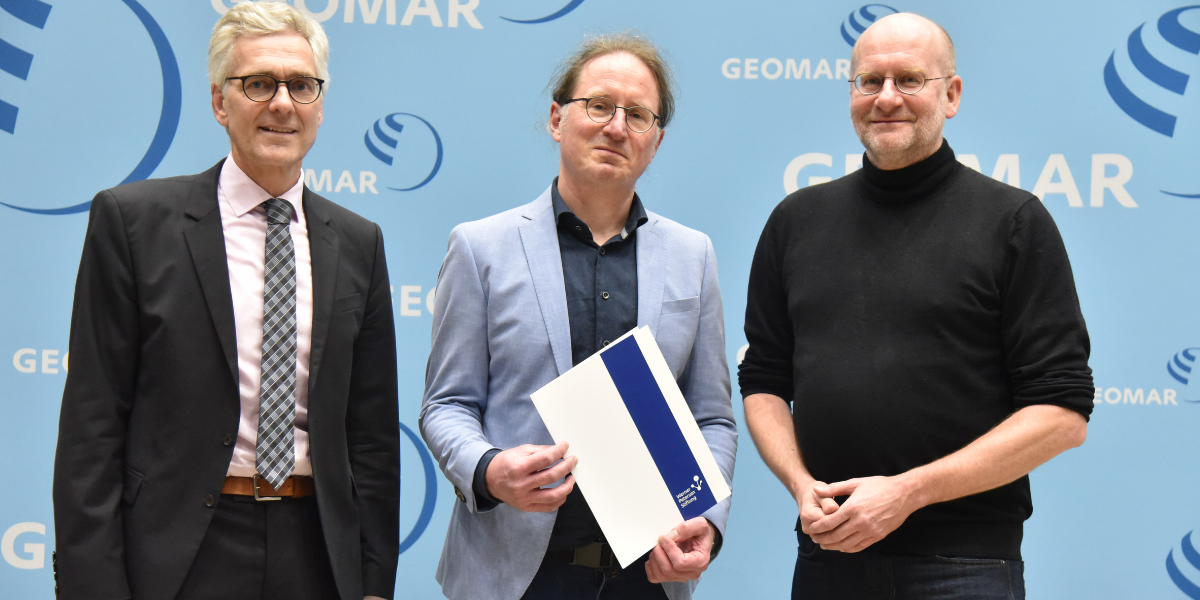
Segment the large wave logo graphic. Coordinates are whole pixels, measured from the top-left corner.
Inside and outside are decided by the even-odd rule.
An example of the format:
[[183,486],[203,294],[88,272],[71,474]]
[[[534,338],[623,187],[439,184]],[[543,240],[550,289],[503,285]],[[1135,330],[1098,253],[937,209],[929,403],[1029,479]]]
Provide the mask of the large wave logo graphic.
[[[437,492],[437,473],[431,456],[420,437],[412,430],[400,422],[400,430],[416,450],[421,463],[424,483],[421,509],[413,527],[400,543],[399,550],[401,554],[411,547],[421,536],[431,521],[436,504]],[[401,513],[405,512],[402,504]],[[402,490],[409,486],[402,486]]]
[[[1135,94],[1125,82],[1131,77],[1139,76],[1162,89],[1179,96],[1183,96],[1191,76],[1166,64],[1149,51],[1144,39],[1146,33],[1144,22],[1130,34],[1127,41],[1127,53],[1138,74],[1129,73],[1123,78],[1116,68],[1116,50],[1111,54],[1104,68],[1104,82],[1110,96],[1120,109],[1137,122],[1150,129],[1168,137],[1174,137],[1177,116],[1152,105]],[[1161,38],[1175,48],[1194,55],[1200,54],[1200,33],[1186,28],[1180,21],[1180,16],[1187,11],[1200,9],[1200,4],[1174,9],[1164,14],[1157,20],[1156,27]]]
[[571,0],[568,4],[556,11],[546,16],[533,19],[516,19],[501,16],[501,18],[507,21],[524,24],[539,24],[555,20],[560,18],[571,12],[584,2],[584,0]]
[[[162,161],[171,145],[179,124],[182,94],[179,68],[171,46],[162,29],[146,9],[136,0],[121,0],[133,13],[149,35],[157,55],[163,84],[161,109],[157,127],[148,147],[141,159],[119,184],[147,179]],[[43,30],[52,6],[39,0],[0,0],[0,7],[19,19]],[[0,68],[25,80],[28,76],[33,56],[0,39]],[[59,208],[35,208],[0,202],[3,206],[30,213],[48,215],[63,215],[89,211],[91,201],[87,202]],[[0,124],[9,134],[15,134],[16,107],[0,101]],[[61,94],[62,90],[56,86],[47,86],[46,93]],[[31,132],[35,137],[40,132]],[[29,132],[22,131],[22,137]]]
[[[439,133],[429,121],[415,114],[396,112],[376,120],[364,135],[364,143],[369,152],[379,161],[392,168],[388,175],[388,180],[398,180],[401,187],[387,187],[395,191],[412,191],[425,186],[437,175],[443,161],[443,146]],[[419,123],[425,127],[408,128],[410,133],[403,134],[406,129],[403,120]],[[401,144],[402,135],[406,142]]]
[[[1166,561],[1166,569],[1173,583],[1185,594],[1194,600],[1200,600],[1200,587],[1184,574],[1180,568],[1174,555],[1174,548],[1168,554]],[[1191,531],[1181,541],[1181,554],[1188,564],[1196,570],[1200,570],[1200,554],[1191,541]]]
[[[43,30],[52,7],[38,0],[0,0],[0,8],[27,24]],[[27,80],[34,56],[0,38],[0,69],[22,80]],[[0,99],[0,130],[14,135],[19,108]]]
[[842,23],[840,32],[843,38],[850,46],[854,46],[858,38],[869,26],[882,17],[900,12],[892,7],[880,4],[867,4],[850,13],[846,21]]
[[1200,348],[1188,348],[1177,353],[1166,365],[1168,373],[1176,380],[1187,386],[1194,370],[1197,356],[1196,352],[1200,352]]
[[[1184,386],[1188,386],[1191,380],[1200,374],[1195,372],[1197,360],[1200,356],[1200,348],[1193,347],[1185,349],[1175,354],[1166,364],[1166,369],[1169,375]],[[1200,403],[1200,399],[1182,398],[1184,401],[1195,404]],[[1191,395],[1194,395],[1195,388],[1191,388]],[[1187,393],[1188,389],[1183,391]]]

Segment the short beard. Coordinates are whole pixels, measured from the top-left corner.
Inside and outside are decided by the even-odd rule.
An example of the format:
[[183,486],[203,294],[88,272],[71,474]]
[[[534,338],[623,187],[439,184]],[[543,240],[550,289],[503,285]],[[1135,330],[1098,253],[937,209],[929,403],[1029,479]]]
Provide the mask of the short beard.
[[856,120],[852,123],[856,133],[866,150],[868,158],[872,163],[882,168],[894,169],[908,166],[928,157],[940,147],[945,120],[945,111],[948,101],[942,93],[935,112],[930,118],[919,119],[908,138],[895,143],[882,143],[864,122]]

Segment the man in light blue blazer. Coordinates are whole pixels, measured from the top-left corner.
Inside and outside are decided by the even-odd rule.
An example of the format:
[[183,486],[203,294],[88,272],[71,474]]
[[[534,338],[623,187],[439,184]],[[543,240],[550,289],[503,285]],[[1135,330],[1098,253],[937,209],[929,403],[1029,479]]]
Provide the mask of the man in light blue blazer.
[[420,421],[421,433],[458,494],[436,577],[451,600],[687,599],[720,546],[728,516],[729,500],[674,528],[651,552],[622,571],[591,512],[569,473],[578,458],[564,457],[568,443],[554,444],[529,395],[635,326],[650,327],[727,482],[732,481],[737,432],[731,407],[721,302],[714,251],[708,236],[645,210],[634,188],[660,145],[674,105],[667,68],[654,46],[640,37],[624,34],[591,39],[566,62],[556,77],[548,127],[561,149],[560,174],[533,203],[453,229],[438,281],[430,355]]

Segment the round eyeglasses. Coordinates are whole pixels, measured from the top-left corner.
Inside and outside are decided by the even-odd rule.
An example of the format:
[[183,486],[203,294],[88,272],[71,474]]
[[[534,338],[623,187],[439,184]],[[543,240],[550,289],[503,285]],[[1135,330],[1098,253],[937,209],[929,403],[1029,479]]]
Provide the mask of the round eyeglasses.
[[662,119],[656,114],[643,106],[624,107],[615,105],[613,101],[604,97],[593,97],[572,99],[562,103],[563,106],[576,102],[585,102],[586,112],[590,119],[598,123],[607,123],[611,121],[617,109],[625,110],[625,118],[626,126],[631,130],[638,133],[646,132]]
[[315,102],[320,96],[324,80],[314,77],[300,76],[285,80],[278,80],[268,75],[257,74],[246,76],[226,78],[226,81],[237,80],[241,81],[243,91],[248,98],[255,102],[267,102],[273,99],[278,92],[279,86],[286,85],[290,98],[295,102],[301,104],[309,104]]
[[907,73],[892,77],[885,77],[872,73],[860,73],[853,79],[848,81],[854,83],[856,89],[863,95],[874,95],[881,91],[887,79],[892,79],[897,90],[905,95],[912,95],[920,92],[927,81],[946,79],[950,77],[939,77],[927,78],[919,73]]

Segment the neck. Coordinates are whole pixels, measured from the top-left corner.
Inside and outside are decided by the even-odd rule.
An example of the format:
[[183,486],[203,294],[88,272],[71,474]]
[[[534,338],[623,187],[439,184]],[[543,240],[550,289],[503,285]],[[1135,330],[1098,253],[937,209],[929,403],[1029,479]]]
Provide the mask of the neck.
[[895,153],[878,154],[873,152],[868,148],[866,151],[867,157],[876,167],[882,170],[895,170],[907,167],[927,159],[939,150],[943,143],[944,137],[938,135],[935,143],[923,148]]
[[232,154],[235,164],[255,183],[273,197],[280,197],[294,186],[300,178],[301,170],[299,165],[283,167],[265,166],[256,164],[246,160],[238,154],[235,148]]
[[928,198],[934,194],[962,168],[957,162],[953,151],[946,142],[932,155],[923,160],[900,169],[884,169],[875,164],[869,157],[864,161],[860,179],[868,200],[879,204],[902,205]]
[[567,176],[560,167],[558,183],[558,192],[571,211],[591,229],[594,241],[599,245],[603,245],[606,241],[620,232],[625,225],[629,215],[635,190],[631,187],[610,185],[581,184]]

